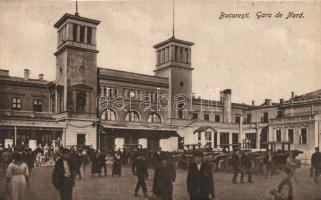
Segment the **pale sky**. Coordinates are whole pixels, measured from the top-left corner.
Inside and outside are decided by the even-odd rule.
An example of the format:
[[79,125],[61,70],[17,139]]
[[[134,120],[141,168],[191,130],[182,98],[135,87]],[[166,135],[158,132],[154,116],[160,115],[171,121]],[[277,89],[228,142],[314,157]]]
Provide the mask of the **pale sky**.
[[[205,99],[211,90],[232,88],[232,102],[249,103],[254,99],[258,105],[262,103],[264,98],[270,98],[277,102],[279,98],[289,98],[292,90],[298,95],[321,88],[321,3],[317,1],[304,2],[241,2],[200,0],[196,1],[188,0],[176,0],[175,21],[175,36],[179,39],[190,41],[196,43],[192,48],[193,83],[193,92]],[[172,0],[100,0],[98,1],[82,1],[78,3],[80,16],[96,19],[101,21],[97,31],[98,66],[102,67],[152,75],[155,68],[155,52],[152,46],[171,37],[172,29]],[[23,68],[30,68],[32,78],[37,78],[39,73],[44,73],[47,80],[55,80],[55,67],[56,31],[52,25],[65,13],[75,14],[75,2],[67,0],[0,0],[0,69],[10,69],[10,75],[23,77]],[[304,12],[304,19],[255,19],[258,11],[270,13],[274,16],[279,11],[286,15],[291,11],[298,13]],[[250,13],[250,19],[218,19],[221,13]]]

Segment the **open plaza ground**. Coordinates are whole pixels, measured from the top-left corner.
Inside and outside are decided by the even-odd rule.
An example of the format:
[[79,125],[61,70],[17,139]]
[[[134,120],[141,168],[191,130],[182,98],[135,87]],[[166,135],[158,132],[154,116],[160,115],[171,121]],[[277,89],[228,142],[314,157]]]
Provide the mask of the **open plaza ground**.
[[[145,199],[141,191],[139,197],[134,196],[134,190],[137,178],[133,176],[129,167],[123,167],[122,176],[120,177],[112,177],[110,168],[106,177],[92,177],[90,173],[90,168],[88,168],[83,179],[76,178],[76,185],[74,189],[74,200],[134,200]],[[214,174],[216,199],[221,200],[269,200],[273,198],[268,194],[271,189],[279,184],[282,178],[282,174],[276,175],[265,179],[265,177],[261,175],[254,175],[254,183],[232,184],[232,174],[228,173],[219,172]],[[30,188],[27,193],[26,200],[59,200],[59,193],[55,189],[51,183],[51,174],[54,167],[38,167],[33,170],[30,179]],[[294,200],[312,200],[320,198],[320,194],[321,184],[313,181],[310,176],[308,167],[303,167],[297,170],[298,183],[294,183]],[[177,177],[174,186],[174,200],[184,200],[189,198],[186,190],[186,176],[187,172],[184,170],[177,170]],[[150,170],[150,177],[147,183],[148,190],[150,196],[152,186],[153,170]],[[0,193],[3,198],[4,192],[4,177],[1,177],[1,188]]]

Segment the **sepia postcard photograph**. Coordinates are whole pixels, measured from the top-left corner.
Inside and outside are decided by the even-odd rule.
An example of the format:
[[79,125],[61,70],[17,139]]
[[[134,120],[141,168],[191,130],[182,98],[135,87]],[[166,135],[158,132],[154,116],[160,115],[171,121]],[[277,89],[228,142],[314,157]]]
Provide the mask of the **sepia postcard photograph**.
[[321,200],[321,154],[320,150],[321,134],[321,1],[230,0],[0,0],[0,200]]

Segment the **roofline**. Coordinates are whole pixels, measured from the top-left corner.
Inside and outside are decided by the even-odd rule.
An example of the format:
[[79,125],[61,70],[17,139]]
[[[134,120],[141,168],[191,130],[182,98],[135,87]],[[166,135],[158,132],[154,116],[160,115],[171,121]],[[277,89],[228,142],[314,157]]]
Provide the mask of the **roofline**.
[[155,49],[156,49],[166,44],[171,42],[175,42],[191,46],[195,45],[193,44],[195,43],[187,41],[176,39],[174,36],[168,39],[153,46]]
[[100,69],[104,70],[108,70],[120,72],[133,74],[138,75],[149,77],[162,79],[167,80],[169,79],[165,77],[161,77],[152,75],[143,74],[132,72],[127,71],[123,70],[119,70],[108,68],[97,67],[99,71]]
[[84,17],[79,16],[66,13],[54,24],[55,29],[56,28],[59,28],[67,19],[68,18],[75,19],[90,23],[97,25],[102,21],[97,20]]

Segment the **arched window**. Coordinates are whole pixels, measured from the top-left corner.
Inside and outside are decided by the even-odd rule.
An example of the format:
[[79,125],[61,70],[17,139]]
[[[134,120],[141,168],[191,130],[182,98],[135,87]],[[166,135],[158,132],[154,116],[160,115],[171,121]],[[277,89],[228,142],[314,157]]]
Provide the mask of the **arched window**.
[[148,118],[148,122],[153,123],[161,123],[161,118],[159,114],[155,113],[151,113]]
[[128,112],[125,117],[125,120],[129,122],[139,122],[139,116],[137,112],[135,111],[130,111],[132,112]]
[[106,111],[102,112],[101,117],[102,120],[115,121],[116,119],[116,115],[114,111],[109,109]]

